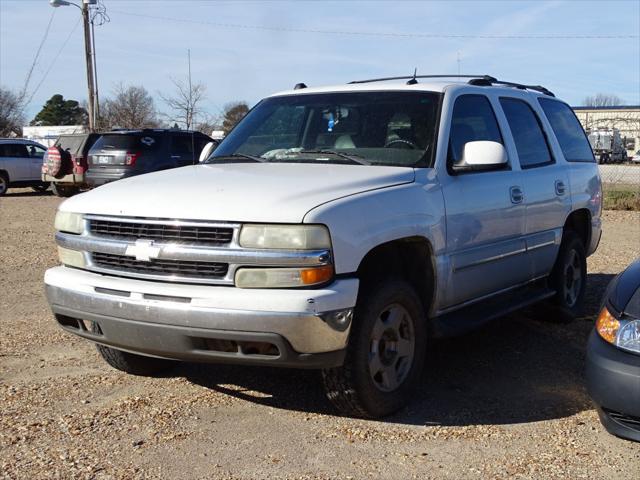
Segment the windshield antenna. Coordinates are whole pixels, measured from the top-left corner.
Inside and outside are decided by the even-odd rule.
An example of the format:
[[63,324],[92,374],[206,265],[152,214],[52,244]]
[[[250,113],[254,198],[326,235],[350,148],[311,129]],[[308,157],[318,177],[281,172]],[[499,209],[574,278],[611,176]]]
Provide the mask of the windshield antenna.
[[405,83],[408,85],[413,85],[418,83],[417,78],[416,80],[417,72],[417,66],[414,70],[413,77]]

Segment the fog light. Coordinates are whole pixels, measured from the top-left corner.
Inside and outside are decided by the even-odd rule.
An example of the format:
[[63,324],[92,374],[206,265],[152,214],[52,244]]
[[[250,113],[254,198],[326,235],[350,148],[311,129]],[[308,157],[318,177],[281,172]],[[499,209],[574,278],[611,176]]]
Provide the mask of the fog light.
[[64,265],[80,268],[84,268],[86,265],[84,253],[79,251],[67,249],[62,247],[58,247],[58,253],[60,262]]
[[329,312],[322,314],[321,317],[326,323],[334,329],[338,331],[342,332],[348,329],[351,323],[353,316],[353,309],[347,309],[345,310],[341,310]]

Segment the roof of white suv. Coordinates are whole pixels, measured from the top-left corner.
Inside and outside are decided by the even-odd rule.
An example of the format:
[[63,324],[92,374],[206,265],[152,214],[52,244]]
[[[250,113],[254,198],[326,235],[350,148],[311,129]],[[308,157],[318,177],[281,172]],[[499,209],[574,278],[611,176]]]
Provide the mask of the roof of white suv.
[[0,144],[18,144],[35,145],[44,146],[39,143],[28,139],[20,138],[0,138]]
[[271,96],[278,96],[300,94],[367,91],[375,90],[380,91],[396,91],[400,90],[417,91],[443,92],[447,87],[456,86],[478,86],[500,88],[511,91],[515,89],[532,91],[537,94],[554,97],[554,94],[544,87],[537,85],[528,85],[512,82],[502,81],[488,75],[415,75],[411,76],[392,77],[353,81],[347,84],[318,87],[308,87],[300,82],[293,89],[276,93]]

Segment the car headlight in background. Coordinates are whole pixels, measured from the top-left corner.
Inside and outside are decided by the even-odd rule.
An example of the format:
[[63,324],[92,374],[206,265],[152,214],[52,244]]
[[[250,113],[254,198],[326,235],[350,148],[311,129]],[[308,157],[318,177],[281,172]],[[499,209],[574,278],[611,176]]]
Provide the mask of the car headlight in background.
[[596,323],[596,330],[601,338],[620,349],[640,354],[640,319],[618,319],[613,316],[605,306],[600,313]]
[[54,226],[55,225],[55,230],[63,232],[78,234],[82,233],[84,229],[83,217],[80,213],[67,212],[58,210],[56,214]]
[[247,224],[242,227],[239,238],[239,242],[242,247],[249,248],[282,249],[310,250],[313,249],[327,249],[331,248],[330,236],[327,228],[321,225],[257,225]]

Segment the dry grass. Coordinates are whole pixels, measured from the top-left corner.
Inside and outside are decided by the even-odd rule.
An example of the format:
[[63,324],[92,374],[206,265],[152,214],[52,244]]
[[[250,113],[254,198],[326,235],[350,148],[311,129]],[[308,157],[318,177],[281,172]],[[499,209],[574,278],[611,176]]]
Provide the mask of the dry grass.
[[603,187],[604,210],[615,210],[640,211],[640,190],[637,186],[629,185],[605,184]]

